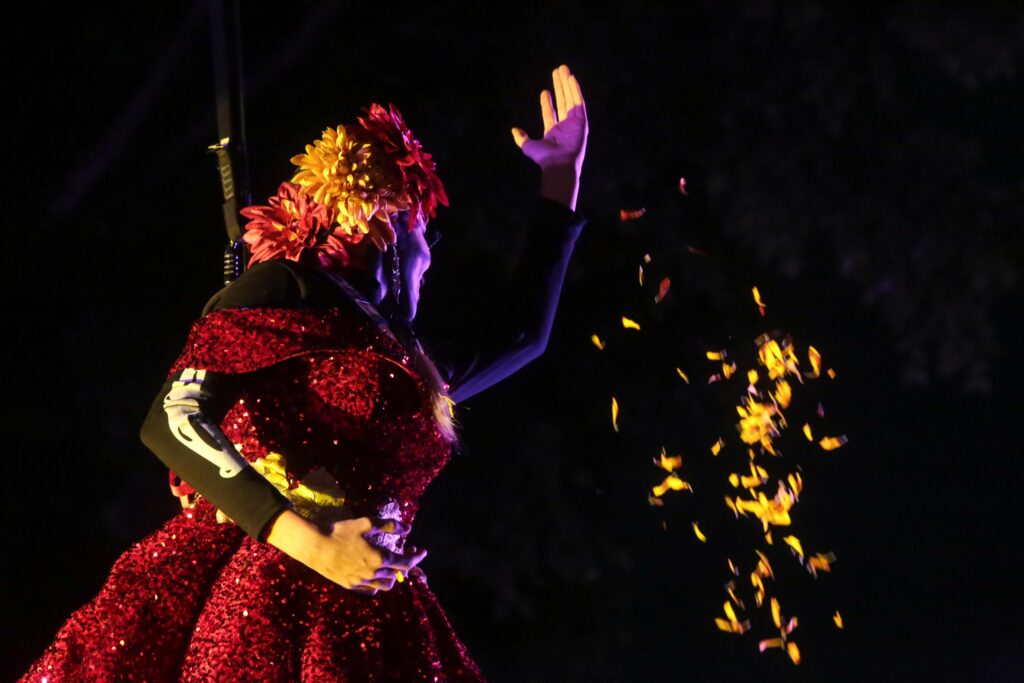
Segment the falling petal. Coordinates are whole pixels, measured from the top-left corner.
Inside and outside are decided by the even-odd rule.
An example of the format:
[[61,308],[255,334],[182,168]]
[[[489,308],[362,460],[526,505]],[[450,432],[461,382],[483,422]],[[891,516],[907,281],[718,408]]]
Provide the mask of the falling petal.
[[636,210],[632,210],[620,209],[619,216],[620,222],[623,222],[638,219],[647,213],[645,208],[641,208]]
[[776,627],[781,628],[781,610],[780,605],[778,601],[775,597],[771,597],[770,601],[770,605],[772,617],[774,623]]
[[812,373],[808,373],[807,376],[812,377],[816,377],[820,376],[821,364],[821,355],[812,345],[808,349],[808,355],[810,363],[812,367]]
[[726,379],[729,379],[736,370],[737,366],[735,363],[729,364],[723,363],[722,366],[723,374]]
[[823,405],[819,402],[817,405],[817,409],[816,411],[819,418],[824,418],[825,412]]
[[729,496],[725,496],[725,500],[726,504],[730,509],[738,518],[739,512],[734,502]]
[[808,441],[813,441],[813,437],[811,428],[809,424],[805,423],[803,426],[803,433]]
[[771,531],[769,530],[769,531],[765,532],[765,540],[768,545],[773,545],[773,537]]
[[658,294],[653,298],[656,304],[661,302],[666,296],[669,291],[671,284],[670,279],[666,277],[661,280],[659,284],[659,289]]
[[641,328],[639,324],[632,320],[624,316],[622,318],[622,324],[625,329],[631,329],[639,331]]
[[738,488],[740,483],[739,475],[735,473],[731,473],[727,479],[734,488]]
[[591,337],[591,341],[598,350],[602,350],[606,347],[606,343],[599,338],[598,335],[594,334]]
[[839,448],[848,442],[848,438],[844,435],[837,437],[824,437],[819,441],[819,445],[826,451],[831,451]]
[[791,535],[789,536],[783,537],[783,541],[793,549],[799,557],[800,561],[803,562],[804,554],[801,543],[797,537]]
[[787,653],[792,661],[795,665],[799,665],[801,661],[800,652],[795,642],[787,642]]
[[831,563],[836,562],[836,557],[832,552],[824,554],[818,553],[808,558],[807,569],[812,575],[816,577],[819,570],[828,573],[831,571]]
[[731,633],[742,634],[749,630],[749,621],[739,622],[732,622],[716,617],[715,622],[719,629]]
[[831,380],[836,378],[836,372],[834,369],[830,368],[827,370],[827,374]]
[[756,286],[752,288],[753,297],[755,302],[758,307],[760,315],[763,317],[765,316],[765,310],[766,306],[763,302],[760,295],[758,288]]
[[638,275],[639,285],[642,286],[644,285],[644,272],[643,265],[639,265]]
[[713,456],[717,456],[721,451],[725,444],[724,440],[720,437],[711,447],[711,452]]
[[669,472],[671,472],[681,467],[682,463],[682,456],[668,456],[665,448],[663,446],[659,455],[659,460],[655,463],[663,469]]
[[719,351],[707,351],[706,354],[707,359],[713,361],[720,361],[724,360],[727,355],[725,350]]
[[752,387],[757,384],[758,378],[758,374],[756,370],[752,369],[748,371],[747,376],[749,385]]
[[762,576],[767,576],[773,579],[775,578],[771,566],[763,552],[755,549],[755,553],[759,556],[759,561],[756,572]]
[[687,376],[679,367],[675,368],[678,375],[688,384],[689,384],[689,380]]
[[693,530],[696,536],[702,543],[707,541],[706,537],[700,529],[697,522],[693,522],[692,525]]
[[689,483],[681,479],[674,473],[664,479],[662,483],[652,488],[653,494],[657,497],[661,496],[669,490],[690,490],[692,493],[692,488]]
[[678,187],[680,193],[684,195],[688,195],[686,187],[686,180],[684,177],[680,177]]
[[833,614],[833,621],[837,628],[842,629],[844,628],[843,621],[841,616],[838,610]]
[[619,427],[617,421],[619,412],[619,408],[618,403],[615,397],[613,395],[611,402],[611,409],[613,428],[615,432],[619,432]]
[[736,595],[735,590],[735,581],[731,581],[726,584],[725,588],[728,594],[733,603],[734,603],[741,609],[745,609],[745,606],[742,600]]
[[730,570],[735,576],[739,576],[739,570],[732,561],[731,559],[727,558],[727,562]]
[[645,264],[649,264],[650,263],[652,259],[650,255],[651,254],[644,254],[643,259],[643,260]]
[[717,373],[712,375],[711,375],[708,380],[708,384],[711,384],[722,380],[722,375]]
[[662,507],[664,505],[663,501],[659,498],[653,495],[649,494],[648,497],[648,501],[649,505],[654,506]]
[[781,648],[784,646],[784,642],[782,638],[771,638],[769,639],[761,640],[758,645],[759,651],[763,653],[767,649],[776,647]]
[[755,601],[757,606],[760,607],[766,594],[766,590],[761,576],[757,572],[751,573],[751,581],[752,585],[755,589]]

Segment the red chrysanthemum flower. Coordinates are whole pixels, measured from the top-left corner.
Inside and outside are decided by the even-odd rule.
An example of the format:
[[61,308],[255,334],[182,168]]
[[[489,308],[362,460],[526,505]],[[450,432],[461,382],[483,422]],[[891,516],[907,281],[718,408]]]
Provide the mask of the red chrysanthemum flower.
[[[401,173],[401,182],[387,185],[400,187],[399,193],[394,199],[392,210],[410,210],[412,216],[421,213],[425,219],[435,217],[437,204],[448,206],[448,200],[442,182],[435,172],[436,166],[430,154],[423,151],[422,146],[406,125],[398,109],[391,103],[388,110],[374,102],[369,108],[364,109],[368,117],[356,117],[361,126],[372,139],[377,142],[388,158]],[[415,220],[410,220],[410,228]]]
[[[277,258],[281,258],[323,267],[347,266],[350,260],[345,241],[333,233],[338,211],[315,201],[303,192],[300,186],[286,181],[280,185],[277,194],[269,198],[267,206],[250,206],[241,210],[241,214],[249,220],[245,227],[243,238],[250,248],[251,254],[249,265]],[[353,235],[346,238],[352,243],[358,242],[363,235]]]

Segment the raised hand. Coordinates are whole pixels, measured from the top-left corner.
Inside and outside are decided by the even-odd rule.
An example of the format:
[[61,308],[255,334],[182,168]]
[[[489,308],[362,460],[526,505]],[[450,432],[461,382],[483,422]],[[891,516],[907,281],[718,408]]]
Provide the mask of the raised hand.
[[542,168],[542,194],[575,209],[576,199],[589,130],[585,105],[579,84],[566,65],[562,65],[552,72],[554,99],[550,90],[543,90],[540,95],[540,104],[544,133],[542,139],[532,139],[520,128],[512,128],[513,139],[526,155]]

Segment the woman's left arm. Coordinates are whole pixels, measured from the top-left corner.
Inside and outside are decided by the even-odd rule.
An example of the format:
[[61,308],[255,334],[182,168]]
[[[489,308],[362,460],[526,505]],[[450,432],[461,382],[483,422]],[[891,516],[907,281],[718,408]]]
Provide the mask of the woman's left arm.
[[576,240],[585,222],[575,211],[588,130],[586,111],[579,84],[564,64],[553,72],[554,100],[549,90],[542,91],[540,99],[544,136],[540,140],[531,139],[519,128],[512,128],[513,137],[526,156],[539,165],[542,173],[541,196],[526,245],[506,292],[505,304],[491,308],[492,319],[484,323],[481,338],[459,337],[462,344],[441,352],[440,365],[447,370],[451,399],[460,402],[501,381],[541,355],[547,346],[565,275]]

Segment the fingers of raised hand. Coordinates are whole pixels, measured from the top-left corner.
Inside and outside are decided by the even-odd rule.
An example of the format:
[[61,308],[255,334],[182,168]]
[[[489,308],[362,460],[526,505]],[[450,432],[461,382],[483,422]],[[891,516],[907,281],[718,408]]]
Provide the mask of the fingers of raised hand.
[[566,84],[566,80],[568,71],[568,67],[563,65],[552,71],[553,86],[557,108],[557,121],[563,121],[567,113]]
[[555,115],[551,92],[547,90],[543,90],[540,95],[540,101],[544,130],[545,135],[557,122]]

